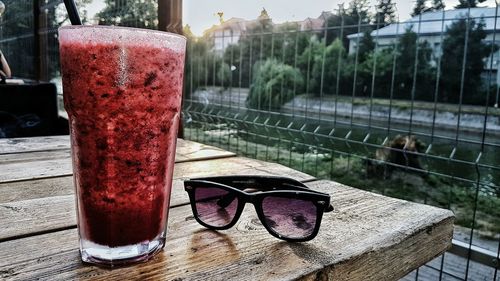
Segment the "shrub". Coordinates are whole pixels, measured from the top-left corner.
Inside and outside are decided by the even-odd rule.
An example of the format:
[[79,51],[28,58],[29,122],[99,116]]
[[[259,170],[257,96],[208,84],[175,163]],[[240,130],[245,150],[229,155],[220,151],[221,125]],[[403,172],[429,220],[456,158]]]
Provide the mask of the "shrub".
[[217,76],[217,84],[220,86],[224,87],[225,89],[228,88],[231,82],[231,70],[230,66],[226,63],[221,62],[216,74]]
[[269,59],[262,63],[257,62],[254,68],[256,69],[253,81],[247,101],[247,105],[252,108],[261,109],[268,109],[272,108],[277,109],[287,102],[293,99],[294,95],[301,92],[301,89],[303,85],[303,79],[299,70],[291,66],[279,62],[275,59]]
[[[341,41],[337,39],[329,45],[325,47],[324,43],[319,43],[314,58],[314,63],[312,70],[310,85],[310,89],[314,94],[319,96],[322,90],[326,94],[334,94],[336,89],[337,73],[340,69],[340,76],[344,71],[345,59],[344,61],[339,69],[339,58],[342,59],[345,57],[345,51]],[[321,81],[323,78],[323,89],[321,89]]]

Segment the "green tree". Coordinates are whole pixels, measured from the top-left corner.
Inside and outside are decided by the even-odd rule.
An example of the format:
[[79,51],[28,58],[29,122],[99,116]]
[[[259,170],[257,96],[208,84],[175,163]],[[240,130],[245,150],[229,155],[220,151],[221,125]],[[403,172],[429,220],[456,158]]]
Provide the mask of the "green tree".
[[325,47],[324,43],[316,44],[313,57],[313,65],[311,73],[310,90],[318,96],[321,92],[321,82],[323,79],[323,93],[328,94],[334,94],[336,85],[337,77],[340,75],[339,79],[342,79],[342,74],[343,66],[340,67],[340,71],[338,74],[339,66],[339,58],[344,58],[346,52],[341,41],[338,39],[331,44]]
[[[202,37],[195,40],[197,45],[203,44],[206,49],[204,54],[193,54],[193,59],[205,67],[200,67],[201,73],[205,75],[204,84],[211,85],[216,85],[226,87],[232,86],[239,87],[250,87],[253,74],[253,65],[258,61],[263,61],[269,58],[283,58],[283,46],[293,44],[294,37],[287,36],[286,38],[279,34],[272,34],[274,26],[266,10],[263,9],[255,22],[247,25],[245,30],[237,42],[234,42],[226,47],[222,55],[216,54],[212,51],[214,41],[209,32]],[[282,40],[289,40],[285,45]],[[290,61],[290,56],[285,57]],[[291,28],[283,26],[280,28]]]
[[229,88],[231,81],[231,68],[229,64],[222,62],[221,62],[218,67],[217,74],[216,72],[217,80],[217,84],[225,89]]
[[[34,61],[35,57],[34,41],[33,30],[34,25],[33,12],[33,1],[3,0],[6,7],[5,13],[2,15],[0,37],[2,39],[0,43],[0,48],[8,60],[14,76],[18,77],[34,79],[36,74],[35,65]],[[47,23],[46,27],[39,32],[40,38],[46,46],[48,55],[50,59],[47,70],[50,78],[58,76],[59,68],[59,47],[57,37],[57,28],[67,21],[67,13],[64,8],[64,4],[54,1],[47,3],[44,1],[39,1],[41,6],[43,5],[44,9],[40,16],[40,22]],[[87,20],[87,16],[86,7],[90,0],[75,0],[84,24]]]
[[257,19],[260,25],[260,28],[264,31],[270,31],[273,29],[273,25],[271,17],[268,14],[267,10],[264,7]]
[[256,65],[257,70],[250,88],[250,92],[247,98],[247,105],[252,108],[263,109],[275,109],[279,108],[284,104],[292,99],[297,92],[296,89],[302,87],[303,79],[299,70],[291,66],[282,63],[274,59],[269,59],[264,62]]
[[[373,87],[373,96],[384,98],[388,98],[391,92],[392,83],[394,82],[394,88],[393,97],[401,99],[411,99],[413,94],[413,98],[419,100],[431,100],[434,89],[435,70],[431,63],[432,61],[432,50],[427,41],[419,42],[418,35],[409,28],[401,35],[396,44],[397,48],[384,48],[376,52],[373,50],[364,54],[364,60],[358,60],[356,87],[355,92],[356,96],[371,96]],[[345,71],[344,80],[353,82],[354,78],[354,56],[350,56],[345,63]],[[352,92],[352,86],[343,83],[342,92],[348,93]],[[395,68],[394,81],[393,80],[393,67]],[[397,64],[394,66],[394,58]]]
[[371,34],[371,30],[366,30],[368,31],[365,31],[361,39],[360,38],[358,54],[359,62],[364,62],[367,57],[375,48],[375,43]]
[[370,23],[372,19],[369,11],[370,7],[369,0],[351,0],[351,1],[347,10],[347,16],[351,17],[356,23],[360,22],[363,25],[368,24]]
[[[337,39],[342,35],[342,40],[344,44],[348,46],[349,42],[347,38],[347,34],[349,34],[354,29],[351,27],[347,28],[344,26],[350,26],[354,25],[353,20],[345,14],[345,10],[340,9],[338,14],[333,14],[327,18],[322,27],[327,29],[327,44],[330,44]],[[353,33],[357,33],[357,29],[355,29]],[[336,28],[329,28],[331,27],[338,27]],[[346,32],[346,29],[350,29]]]
[[281,50],[280,38],[272,33],[274,26],[270,17],[265,9],[263,9],[258,17],[258,19],[255,24],[248,26],[240,39],[240,44],[244,44],[247,52],[251,51],[252,61],[251,65],[258,60],[265,60],[268,58],[276,56]]
[[[47,9],[47,14],[49,18],[49,22],[56,26],[60,26],[63,24],[69,23],[69,17],[65,7],[63,3],[54,6],[53,8]],[[81,19],[83,24],[89,23],[88,22],[87,5],[91,4],[94,0],[76,0],[75,2],[78,9],[79,15]]]
[[248,55],[248,50],[243,50],[243,45],[239,42],[237,43],[228,45],[225,50],[223,56],[223,60],[229,67],[234,69],[229,74],[229,79],[224,86],[243,87],[249,87],[248,78],[249,73],[248,66],[249,68]]
[[290,31],[296,31],[299,27],[295,24],[286,24],[275,27],[277,32],[273,35],[258,35],[262,32],[258,30],[250,30],[244,33],[238,42],[227,47],[224,52],[224,62],[233,66],[232,77],[232,85],[239,87],[247,87],[251,84],[252,68],[255,62],[268,59],[272,57],[291,66],[297,65],[301,54],[308,47],[311,36],[317,36],[313,33],[305,32],[287,32]]
[[297,65],[301,54],[309,45],[310,38],[317,35],[313,32],[296,32],[300,27],[295,23],[288,23],[277,25],[269,25],[266,14],[268,13],[261,12],[260,19],[255,24],[247,26],[247,30],[243,33],[238,42],[230,45],[224,50],[223,61],[232,67],[232,85],[239,87],[249,87],[254,75],[253,67],[256,62],[273,58],[291,66]]
[[[453,23],[447,28],[445,38],[443,42],[442,73],[441,86],[442,88],[444,101],[449,102],[455,102],[459,101],[460,87],[463,82],[464,97],[472,102],[478,102],[477,98],[480,93],[482,83],[481,78],[481,74],[484,69],[483,59],[487,58],[491,53],[491,46],[483,41],[487,35],[484,29],[485,24],[481,21],[477,22],[474,20],[460,19]],[[465,51],[466,53],[465,69],[462,68]],[[468,42],[465,47],[465,38],[468,33]],[[462,82],[462,70],[464,73],[464,78]]]
[[313,87],[320,84],[316,83],[312,82],[316,80],[313,76],[313,71],[314,67],[317,63],[321,63],[322,56],[325,49],[325,45],[324,41],[320,41],[317,37],[312,37],[309,41],[308,46],[304,50],[299,56],[297,60],[297,67],[301,72],[305,80],[304,89],[306,93],[314,92],[318,92],[318,88]]
[[6,8],[1,20],[2,20],[1,36],[3,40],[0,44],[0,48],[8,61],[12,71],[12,75],[25,78],[35,78],[35,71],[33,41],[34,40],[32,27],[32,17],[33,1],[4,0]]
[[190,97],[191,93],[204,86],[208,84],[209,73],[208,69],[212,68],[213,54],[209,49],[209,44],[202,38],[196,38],[192,33],[189,26],[187,24],[183,32],[187,39],[187,48],[185,64],[184,89],[184,93],[185,97]]
[[433,10],[435,11],[444,10],[446,6],[443,1],[444,0],[433,0],[432,9]]
[[430,9],[426,6],[427,0],[417,0],[413,9],[411,16],[417,16],[423,13],[428,11]]
[[313,33],[303,32],[294,32],[290,33],[285,33],[281,43],[284,47],[283,48],[283,52],[281,53],[284,57],[284,63],[293,66],[296,64],[296,58],[308,47],[310,39],[317,36],[317,35]]
[[361,89],[357,93],[364,96],[370,96],[372,91],[372,82],[376,83],[373,89],[373,97],[388,98],[390,93],[390,89],[392,77],[393,62],[394,54],[391,48],[386,49],[382,49],[376,52],[372,52],[368,54],[366,60],[359,64],[358,73],[358,78],[357,89]]
[[108,25],[128,26],[141,28],[156,29],[158,24],[157,13],[157,1],[153,0],[143,0],[139,1],[131,0],[105,0],[106,7],[95,16],[99,19],[99,24]]
[[481,3],[485,2],[487,0],[459,0],[459,4],[455,6],[456,9],[465,8],[473,8],[477,7],[478,4]]
[[431,66],[432,54],[432,49],[427,41],[420,42],[417,34],[411,30],[413,29],[409,27],[399,39],[397,51],[397,57],[395,85],[396,85],[394,97],[398,98],[407,99],[411,99],[412,89],[414,84],[416,81],[415,94],[415,98],[422,99],[429,99],[429,95],[434,92],[432,88],[433,84],[432,81],[435,75],[433,67]]
[[342,35],[342,41],[345,49],[349,49],[349,39],[346,37],[351,34],[358,33],[358,30],[362,32],[369,30],[373,30],[372,26],[370,26],[372,19],[369,9],[370,9],[368,0],[353,0],[349,3],[349,7],[345,10],[342,5],[336,14],[333,14],[328,17],[323,26],[324,28],[333,27],[344,27],[340,28],[329,29],[327,32],[327,45],[330,44]]
[[[52,59],[48,64],[48,73],[49,79],[60,76],[59,49],[59,42],[54,37],[47,33],[47,37],[43,38],[43,41],[47,42],[47,49],[48,57]],[[56,5],[46,9],[47,23],[48,24],[47,29],[52,30],[56,33],[57,28],[64,24],[68,24],[70,23],[68,14],[65,7],[63,3],[60,3]],[[81,19],[83,24],[88,24],[87,5],[92,3],[92,0],[75,0],[78,9],[79,15]],[[44,35],[44,32],[41,32],[42,36]]]
[[376,12],[374,20],[374,24],[378,24],[378,27],[383,27],[388,25],[394,22],[395,20],[395,8],[394,3],[390,0],[379,0],[376,7]]

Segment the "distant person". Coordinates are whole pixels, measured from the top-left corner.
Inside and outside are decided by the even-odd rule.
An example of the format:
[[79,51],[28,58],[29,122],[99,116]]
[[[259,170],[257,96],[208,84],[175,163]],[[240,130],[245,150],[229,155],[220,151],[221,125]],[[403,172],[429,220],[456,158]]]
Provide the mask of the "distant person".
[[0,51],[0,83],[5,83],[6,78],[10,78],[11,76],[11,71],[6,59],[1,50]]

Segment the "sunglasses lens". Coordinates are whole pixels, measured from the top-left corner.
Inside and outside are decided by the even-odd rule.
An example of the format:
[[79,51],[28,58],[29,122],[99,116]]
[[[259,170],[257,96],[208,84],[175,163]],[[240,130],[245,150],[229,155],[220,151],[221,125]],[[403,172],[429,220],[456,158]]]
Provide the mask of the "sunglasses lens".
[[231,223],[234,218],[238,204],[238,198],[232,193],[224,189],[212,187],[195,188],[195,204],[198,215],[198,218],[206,224],[215,227],[222,227]]
[[301,239],[309,237],[313,232],[316,226],[317,220],[317,207],[313,202],[305,200],[281,197],[270,196],[264,198],[262,204],[263,213],[267,224],[272,230],[283,237],[295,239]]

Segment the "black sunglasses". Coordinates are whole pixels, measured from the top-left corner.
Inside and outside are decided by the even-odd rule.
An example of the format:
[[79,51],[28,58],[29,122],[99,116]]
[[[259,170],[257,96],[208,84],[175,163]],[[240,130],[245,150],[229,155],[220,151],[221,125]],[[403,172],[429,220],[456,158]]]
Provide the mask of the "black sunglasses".
[[307,241],[313,239],[318,233],[323,214],[334,210],[330,203],[330,195],[311,190],[299,181],[283,177],[257,176],[222,176],[191,179],[184,182],[185,189],[188,193],[194,217],[200,224],[210,229],[221,230],[230,228],[236,224],[247,202],[253,204],[260,220],[269,233],[278,238],[286,241],[295,242]]

